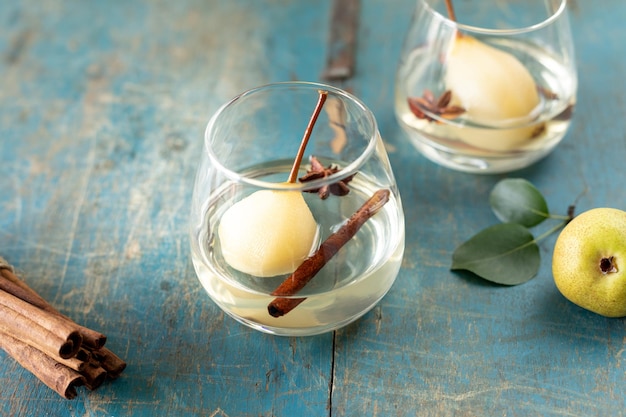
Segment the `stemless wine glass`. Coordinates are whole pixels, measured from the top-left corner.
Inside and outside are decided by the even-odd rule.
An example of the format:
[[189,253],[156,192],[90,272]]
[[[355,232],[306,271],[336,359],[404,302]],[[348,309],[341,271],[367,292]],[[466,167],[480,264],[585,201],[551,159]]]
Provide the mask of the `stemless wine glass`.
[[[263,332],[279,335],[313,335],[336,329],[357,319],[373,307],[391,287],[399,270],[404,250],[404,216],[395,179],[373,115],[361,101],[344,91],[327,85],[299,82],[286,82],[266,85],[244,92],[220,108],[209,121],[193,194],[191,221],[191,252],[196,273],[211,299],[225,312],[240,322]],[[290,174],[305,132],[311,133],[295,181]]]
[[525,167],[545,156],[562,140],[568,129],[576,100],[577,80],[572,40],[565,0],[535,0],[513,1],[485,0],[455,1],[452,9],[441,0],[419,0],[405,41],[396,75],[395,109],[397,118],[413,145],[429,159],[449,168],[474,173],[492,173],[507,172]]

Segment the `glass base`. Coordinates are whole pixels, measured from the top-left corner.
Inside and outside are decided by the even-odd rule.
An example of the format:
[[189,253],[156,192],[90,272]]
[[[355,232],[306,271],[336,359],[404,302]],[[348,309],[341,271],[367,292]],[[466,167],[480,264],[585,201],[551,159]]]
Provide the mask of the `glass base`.
[[355,316],[347,318],[344,321],[312,327],[292,328],[294,327],[276,327],[256,322],[233,314],[225,310],[228,316],[233,318],[238,322],[260,332],[277,336],[295,337],[306,336],[313,336],[322,334],[337,330],[346,326],[356,321],[372,309],[377,303],[375,303],[364,311]]
[[477,174],[493,174],[504,173],[522,169],[531,165],[549,154],[556,145],[544,147],[540,149],[535,149],[522,152],[490,157],[476,155],[464,154],[431,144],[426,138],[418,138],[414,132],[409,137],[411,143],[418,151],[431,161],[448,168],[458,171]]

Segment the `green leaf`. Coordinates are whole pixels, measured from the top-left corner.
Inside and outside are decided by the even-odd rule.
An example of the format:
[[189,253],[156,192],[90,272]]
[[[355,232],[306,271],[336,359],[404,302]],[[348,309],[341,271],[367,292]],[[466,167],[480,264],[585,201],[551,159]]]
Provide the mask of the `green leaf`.
[[505,285],[516,285],[526,282],[531,279],[537,274],[540,264],[540,256],[539,249],[530,231],[523,226],[513,223],[505,223],[492,226],[478,233],[456,249],[452,257],[452,270],[467,270],[489,281]]
[[549,210],[545,199],[535,186],[525,179],[504,179],[497,183],[490,195],[490,204],[496,216],[503,222],[508,222],[520,224],[527,227],[531,227],[540,223],[549,217]]

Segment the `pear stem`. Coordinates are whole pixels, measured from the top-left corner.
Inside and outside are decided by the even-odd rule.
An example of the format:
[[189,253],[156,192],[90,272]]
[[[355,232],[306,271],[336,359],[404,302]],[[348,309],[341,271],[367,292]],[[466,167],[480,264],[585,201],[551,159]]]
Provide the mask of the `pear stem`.
[[298,151],[289,175],[288,180],[289,183],[295,183],[296,181],[305,150],[312,132],[317,119],[325,102],[328,95],[328,91],[319,90],[319,96],[317,104],[307,126]]
[[569,223],[575,216],[575,209],[576,209],[575,205],[570,205],[567,210],[567,215],[561,215],[553,214],[551,213],[546,216],[549,218],[554,219],[563,220],[567,223]]
[[446,7],[449,18],[451,20],[455,22],[456,22],[456,18],[454,10],[452,3],[452,0],[445,0]]
[[548,230],[539,236],[533,239],[530,243],[537,243],[550,235],[563,228],[575,217],[575,206],[571,204],[568,208],[568,214],[565,216],[549,214],[547,218],[563,220],[559,224]]
[[[445,3],[449,19],[454,22],[457,23],[457,21],[452,2],[452,0],[445,0]],[[463,37],[464,35],[457,28],[456,33],[456,38],[459,39]]]
[[533,239],[533,243],[537,243],[553,233],[566,226],[569,221],[563,221],[558,224],[552,228],[545,232],[539,236]]
[[569,222],[572,218],[571,216],[565,215],[550,214],[546,217],[557,220],[564,220]]

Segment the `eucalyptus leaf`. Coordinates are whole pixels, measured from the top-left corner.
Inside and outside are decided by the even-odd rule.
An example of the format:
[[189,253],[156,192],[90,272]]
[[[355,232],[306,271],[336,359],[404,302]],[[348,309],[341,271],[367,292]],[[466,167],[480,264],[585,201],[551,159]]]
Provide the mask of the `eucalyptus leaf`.
[[489,281],[505,285],[517,285],[529,281],[537,274],[540,264],[540,256],[539,249],[530,231],[522,225],[514,223],[502,223],[487,228],[475,235],[456,249],[452,257],[452,270],[467,270]]
[[515,223],[528,227],[532,227],[540,223],[549,217],[549,210],[545,199],[535,186],[525,179],[504,179],[497,183],[490,195],[490,202],[492,209],[500,221]]

